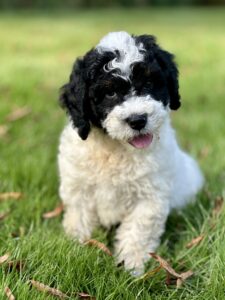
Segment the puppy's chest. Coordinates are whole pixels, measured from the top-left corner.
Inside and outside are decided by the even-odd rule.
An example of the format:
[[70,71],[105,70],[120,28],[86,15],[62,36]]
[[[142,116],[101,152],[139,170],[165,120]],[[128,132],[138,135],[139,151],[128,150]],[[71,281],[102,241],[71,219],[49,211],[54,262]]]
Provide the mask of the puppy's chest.
[[148,169],[143,161],[135,160],[127,156],[122,153],[110,155],[110,154],[100,152],[94,156],[89,157],[88,166],[89,171],[93,170],[95,174],[92,174],[93,192],[93,197],[96,204],[97,213],[101,222],[104,226],[108,227],[121,221],[134,206],[138,198],[144,196],[146,185],[146,180],[149,181],[147,174]]
[[134,158],[130,156],[128,156],[124,153],[110,153],[102,151],[98,151],[87,156],[86,161],[88,169],[91,174],[92,179],[94,184],[100,184],[101,186],[104,184],[109,184],[115,186],[121,186],[129,182],[133,181],[145,175],[149,172],[149,162],[146,160],[138,158]]
[[138,200],[147,198],[152,188],[150,176],[151,166],[151,161],[144,156],[123,152],[121,151],[116,153],[114,152],[110,153],[99,149],[99,151],[92,151],[85,153],[84,159],[77,161],[81,168],[79,173],[82,186],[87,193],[87,199],[91,199],[94,201],[97,213],[101,224],[108,227],[121,221],[135,205]]
[[142,164],[138,164],[132,160],[130,160],[123,156],[110,156],[95,157],[95,161],[92,161],[92,167],[95,171],[95,176],[93,179],[93,196],[96,206],[98,216],[100,220],[100,223],[106,227],[110,227],[111,225],[119,223],[126,216],[128,212],[132,210],[138,198],[142,197],[145,192],[146,183],[147,177],[143,175],[147,173]]

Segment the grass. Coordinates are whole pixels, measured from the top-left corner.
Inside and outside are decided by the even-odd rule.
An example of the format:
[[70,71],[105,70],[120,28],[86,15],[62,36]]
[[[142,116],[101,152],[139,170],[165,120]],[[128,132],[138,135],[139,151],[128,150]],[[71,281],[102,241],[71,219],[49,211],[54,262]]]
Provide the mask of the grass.
[[[0,202],[0,212],[10,211],[9,216],[0,222],[0,256],[7,252],[11,252],[11,258],[25,261],[25,268],[19,273],[14,269],[10,272],[3,264],[0,268],[0,298],[4,300],[3,289],[7,284],[11,288],[17,299],[53,299],[53,297],[29,287],[28,280],[33,279],[58,288],[64,292],[74,296],[77,291],[87,292],[99,299],[216,299],[225,299],[225,210],[213,218],[212,213],[215,198],[225,193],[225,138],[224,112],[225,78],[225,9],[173,9],[124,10],[65,12],[42,13],[38,12],[0,13],[0,55],[1,59],[0,76],[0,124],[6,124],[9,128],[8,133],[0,138],[0,192],[21,191],[25,197],[19,201],[12,200]],[[135,34],[152,33],[157,36],[160,44],[175,54],[180,68],[180,84],[183,101],[182,108],[172,116],[181,146],[198,159],[206,179],[205,189],[199,196],[196,203],[191,205],[179,213],[173,212],[167,223],[167,229],[162,239],[162,243],[157,252],[171,262],[177,271],[192,269],[196,273],[180,289],[165,285],[165,273],[161,271],[145,281],[141,280],[137,282],[121,268],[115,268],[113,258],[94,248],[83,247],[66,238],[62,230],[60,217],[44,221],[41,214],[54,208],[58,202],[57,149],[60,132],[65,124],[65,114],[59,107],[57,101],[59,87],[67,81],[74,58],[84,53],[91,47],[106,33],[114,30],[126,30]],[[31,107],[31,114],[15,122],[6,122],[6,115],[18,107]],[[185,247],[186,243],[200,234],[204,234],[206,238],[197,246],[189,249]],[[96,230],[94,237],[105,243],[109,243],[105,230]],[[152,269],[158,264],[151,260],[147,268]]]

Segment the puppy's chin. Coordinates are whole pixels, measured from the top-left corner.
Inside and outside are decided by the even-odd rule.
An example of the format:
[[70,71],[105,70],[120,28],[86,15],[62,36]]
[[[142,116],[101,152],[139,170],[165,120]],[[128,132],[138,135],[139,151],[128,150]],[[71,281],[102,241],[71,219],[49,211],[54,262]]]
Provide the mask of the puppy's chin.
[[141,149],[148,148],[151,144],[153,140],[153,134],[149,133],[147,134],[141,134],[132,138],[128,140],[128,143],[133,146],[133,147],[137,149]]

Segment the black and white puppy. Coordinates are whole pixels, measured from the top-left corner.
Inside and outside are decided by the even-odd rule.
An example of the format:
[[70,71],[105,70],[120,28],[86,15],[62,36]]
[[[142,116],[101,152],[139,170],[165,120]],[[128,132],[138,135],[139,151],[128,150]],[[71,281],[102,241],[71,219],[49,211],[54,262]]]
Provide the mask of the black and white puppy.
[[118,262],[124,261],[125,268],[137,275],[144,271],[144,262],[149,259],[149,252],[155,251],[162,235],[167,217],[171,209],[182,206],[192,199],[201,188],[203,183],[203,178],[196,162],[179,148],[169,118],[170,110],[177,110],[180,105],[180,98],[178,88],[178,71],[172,55],[158,46],[154,37],[149,35],[133,36],[125,32],[112,32],[105,36],[96,47],[91,50],[82,58],[76,60],[68,83],[62,87],[60,100],[69,115],[69,122],[62,133],[59,148],[60,195],[65,206],[65,213],[63,223],[66,233],[82,242],[89,239],[94,228],[100,224],[108,228],[115,224],[120,224],[116,233],[115,254]]

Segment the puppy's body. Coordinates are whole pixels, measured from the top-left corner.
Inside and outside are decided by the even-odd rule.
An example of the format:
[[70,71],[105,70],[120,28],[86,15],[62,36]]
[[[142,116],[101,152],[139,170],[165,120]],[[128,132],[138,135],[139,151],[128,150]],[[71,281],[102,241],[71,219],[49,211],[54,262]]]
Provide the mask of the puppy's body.
[[[144,59],[143,52],[144,45],[139,43],[137,49],[133,48],[128,47],[119,41],[128,35],[120,32],[119,37],[113,34],[114,48],[110,50],[114,53],[118,49],[125,52],[130,50],[132,54],[120,60],[111,59],[106,68],[104,63],[103,68],[106,73],[111,69],[120,68],[119,74],[111,74],[117,81],[119,76],[123,82],[132,82],[123,95],[123,101],[118,101],[120,89],[117,93],[117,97],[105,96],[111,105],[104,105],[105,115],[99,110],[100,127],[95,120],[91,121],[91,129],[90,134],[87,126],[75,117],[65,128],[61,136],[59,154],[59,166],[61,183],[60,188],[60,195],[65,205],[64,228],[69,235],[82,241],[89,239],[94,228],[100,224],[107,227],[120,223],[116,236],[115,252],[118,262],[124,261],[126,269],[133,269],[137,275],[143,272],[144,263],[149,257],[148,253],[154,251],[158,245],[160,237],[163,232],[167,217],[171,209],[182,206],[192,199],[201,187],[203,182],[202,176],[195,161],[185,153],[180,150],[177,144],[174,132],[170,125],[168,101],[165,90],[160,92],[161,101],[155,99],[156,92],[140,92],[137,96],[135,79],[131,80],[132,69],[128,67],[134,56],[137,61]],[[101,47],[99,52],[104,52],[110,40],[106,38],[100,42]],[[73,102],[69,102],[68,90],[65,91],[64,100],[69,108]],[[86,129],[89,135],[86,141],[81,140],[82,134],[86,135]],[[134,123],[134,116],[142,116],[141,120],[136,118]],[[178,104],[170,102],[170,106],[174,107]],[[129,119],[132,115],[132,123]],[[140,122],[144,122],[143,127]]]
[[178,148],[173,131],[169,125],[168,119],[159,140],[153,142],[150,149],[138,151],[125,144],[118,143],[97,130],[92,130],[86,142],[81,141],[70,122],[66,127],[61,137],[59,160],[61,179],[60,195],[64,202],[66,209],[64,220],[64,228],[69,235],[82,241],[90,238],[93,229],[100,224],[106,227],[121,223],[116,236],[117,243],[115,249],[118,261],[124,260],[126,269],[134,269],[140,274],[143,270],[143,262],[149,258],[148,253],[154,251],[159,243],[159,239],[164,230],[164,226],[169,212],[173,208],[182,206],[195,195],[202,185],[202,177],[194,160]]

